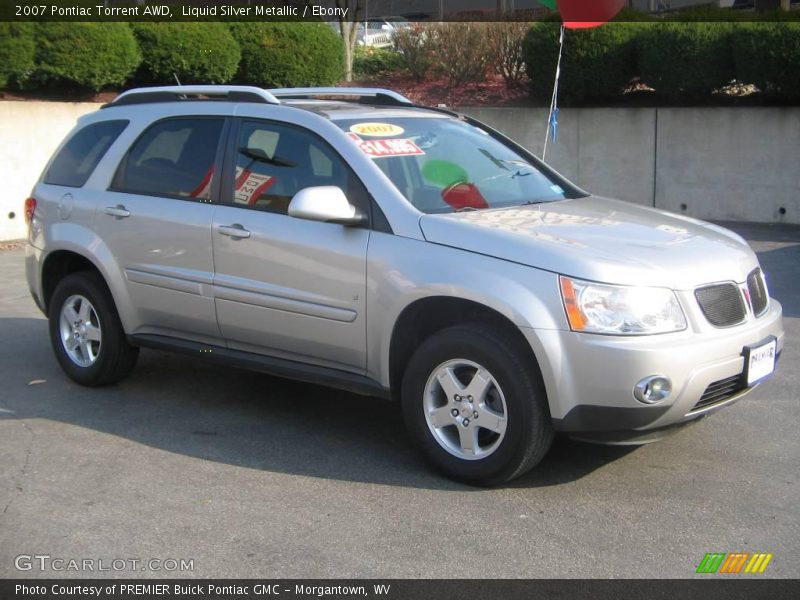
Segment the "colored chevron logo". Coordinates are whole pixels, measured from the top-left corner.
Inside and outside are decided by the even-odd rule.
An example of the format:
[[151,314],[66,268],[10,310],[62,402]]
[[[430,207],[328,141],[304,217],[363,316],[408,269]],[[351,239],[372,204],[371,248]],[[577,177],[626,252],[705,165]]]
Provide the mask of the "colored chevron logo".
[[764,573],[768,565],[773,557],[773,553],[759,553],[738,552],[734,553],[706,553],[700,564],[697,568],[696,573],[705,574],[737,574],[741,573],[756,574]]

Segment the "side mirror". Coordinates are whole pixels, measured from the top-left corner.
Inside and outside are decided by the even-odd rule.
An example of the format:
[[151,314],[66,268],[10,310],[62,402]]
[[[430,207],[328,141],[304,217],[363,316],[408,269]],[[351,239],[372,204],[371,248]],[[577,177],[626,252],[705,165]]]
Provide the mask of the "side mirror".
[[302,189],[295,194],[288,207],[288,214],[293,217],[316,221],[337,223],[348,226],[357,226],[367,223],[367,216],[360,211],[350,203],[341,188],[334,186],[316,186]]

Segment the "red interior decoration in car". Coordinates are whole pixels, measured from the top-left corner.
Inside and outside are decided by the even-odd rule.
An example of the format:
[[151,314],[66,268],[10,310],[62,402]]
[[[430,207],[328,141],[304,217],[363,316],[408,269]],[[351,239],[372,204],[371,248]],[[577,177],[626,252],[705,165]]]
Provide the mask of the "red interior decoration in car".
[[474,209],[488,208],[488,203],[474,184],[461,182],[453,185],[442,191],[442,197],[445,202],[452,207],[457,210],[465,208],[476,208]]

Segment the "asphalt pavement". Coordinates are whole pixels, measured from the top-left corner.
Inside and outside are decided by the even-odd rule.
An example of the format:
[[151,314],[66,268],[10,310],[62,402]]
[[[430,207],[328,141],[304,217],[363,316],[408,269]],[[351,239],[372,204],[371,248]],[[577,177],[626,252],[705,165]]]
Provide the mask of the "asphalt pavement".
[[[207,578],[232,577],[518,578],[523,577],[692,577],[706,552],[769,552],[774,557],[762,577],[800,577],[800,435],[800,227],[732,224],[757,250],[774,296],[783,303],[787,338],[776,376],[743,400],[653,445],[631,448],[597,446],[560,439],[537,469],[502,489],[478,489],[451,482],[431,472],[406,439],[399,408],[392,403],[146,350],[131,378],[114,387],[88,390],[70,382],[57,366],[49,345],[46,323],[28,295],[21,249],[0,253],[0,577],[186,576]],[[94,571],[69,570],[69,560],[93,560]]]

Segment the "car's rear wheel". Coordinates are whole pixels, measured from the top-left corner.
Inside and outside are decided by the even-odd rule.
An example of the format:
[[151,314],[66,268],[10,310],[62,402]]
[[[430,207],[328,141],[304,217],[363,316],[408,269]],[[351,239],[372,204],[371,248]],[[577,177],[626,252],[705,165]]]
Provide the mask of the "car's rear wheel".
[[451,478],[474,484],[497,485],[522,475],[538,463],[549,449],[554,435],[541,376],[519,341],[484,324],[472,324],[448,328],[435,334],[423,343],[409,361],[403,378],[402,397],[405,420],[410,433],[431,463],[440,471]]
[[135,365],[138,357],[138,349],[128,344],[111,295],[99,275],[91,272],[82,272],[69,275],[58,284],[49,303],[49,328],[52,346],[58,362],[68,376],[82,385],[99,386],[115,383],[128,375]]

